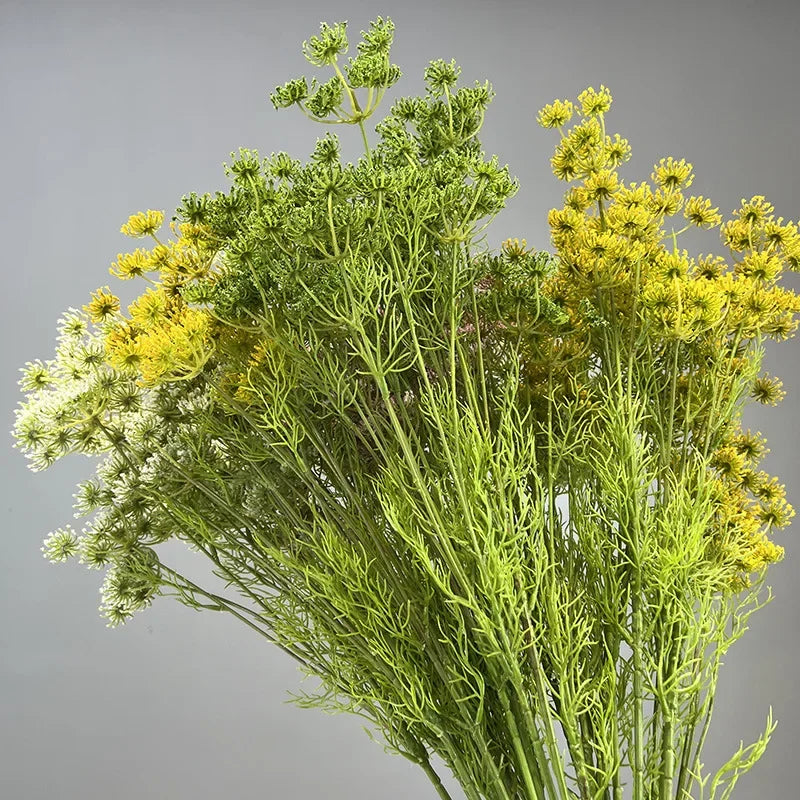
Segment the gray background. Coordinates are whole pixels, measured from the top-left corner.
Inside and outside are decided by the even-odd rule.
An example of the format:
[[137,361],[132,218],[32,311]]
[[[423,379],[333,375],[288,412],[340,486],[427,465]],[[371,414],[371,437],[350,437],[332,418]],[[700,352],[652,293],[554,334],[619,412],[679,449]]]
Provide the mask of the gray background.
[[[397,24],[394,58],[405,76],[385,100],[422,91],[422,70],[432,58],[457,59],[467,82],[489,78],[497,92],[482,134],[485,149],[510,165],[523,187],[491,229],[488,241],[495,246],[508,236],[526,236],[530,245],[550,249],[546,215],[565,189],[548,170],[557,135],[536,127],[534,114],[543,104],[604,82],[615,97],[607,128],[629,138],[634,156],[621,173],[628,180],[648,179],[653,163],[663,156],[684,157],[696,165],[695,192],[709,195],[726,215],[745,197],[764,193],[786,219],[800,218],[800,105],[798,101],[800,6],[795,0],[704,2],[573,2],[439,2],[435,0],[304,2],[114,2],[0,2],[0,233],[2,237],[2,417],[11,428],[18,367],[28,359],[51,356],[57,316],[68,306],[80,306],[96,286],[113,282],[107,267],[131,243],[117,231],[131,213],[148,207],[173,211],[183,193],[213,191],[228,186],[220,163],[241,145],[305,158],[323,130],[294,109],[277,113],[267,99],[275,85],[312,70],[300,53],[300,42],[318,31],[319,22],[347,19],[354,47],[358,32],[380,13]],[[226,616],[195,613],[166,598],[122,628],[107,630],[97,611],[102,574],[77,565],[50,566],[38,551],[44,534],[70,519],[73,485],[91,472],[90,462],[74,456],[42,475],[30,473],[7,435],[0,450],[3,533],[0,585],[0,797],[10,800],[129,798],[432,798],[433,791],[420,771],[368,740],[357,717],[333,717],[285,704],[286,690],[302,687],[293,662]],[[800,733],[800,692],[797,682],[800,555],[791,528],[777,536],[788,557],[770,573],[776,600],[752,618],[752,629],[727,656],[705,761],[712,771],[739,745],[758,736],[770,704],[780,722],[765,758],[737,789],[738,800],[797,797],[796,742]],[[799,355],[797,339],[769,346],[766,367],[782,377],[789,396],[777,409],[751,409],[744,420],[767,436],[774,449],[764,466],[786,482],[790,502],[800,505],[798,458]],[[724,253],[714,232],[686,239],[683,246]],[[341,130],[346,158],[359,156],[357,134]],[[195,569],[192,555],[175,548],[170,554],[185,571]],[[798,274],[786,280],[798,290]]]

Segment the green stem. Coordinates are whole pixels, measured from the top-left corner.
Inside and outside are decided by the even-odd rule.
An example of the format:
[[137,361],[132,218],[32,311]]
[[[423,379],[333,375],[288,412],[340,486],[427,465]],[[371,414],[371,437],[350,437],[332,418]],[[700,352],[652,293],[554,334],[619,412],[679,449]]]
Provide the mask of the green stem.
[[365,128],[363,121],[359,118],[358,123],[360,129],[363,142],[368,163],[371,168],[373,166],[370,147],[368,141]]

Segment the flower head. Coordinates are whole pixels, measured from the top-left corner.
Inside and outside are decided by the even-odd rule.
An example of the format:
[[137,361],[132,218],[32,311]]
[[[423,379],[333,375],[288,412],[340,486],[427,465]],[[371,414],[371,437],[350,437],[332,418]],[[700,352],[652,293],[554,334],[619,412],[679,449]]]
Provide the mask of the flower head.
[[102,322],[119,311],[120,305],[119,298],[112,294],[107,286],[91,294],[92,299],[90,303],[83,307],[93,322],[98,323]]
[[142,249],[136,249],[133,253],[123,254],[118,254],[117,261],[113,263],[109,270],[111,274],[123,280],[129,279],[142,276],[144,273],[153,269],[150,253]]
[[164,215],[163,211],[147,210],[147,211],[138,213],[131,216],[125,224],[121,227],[120,232],[131,237],[141,237],[147,235],[153,235],[163,225]]
[[540,109],[537,115],[537,121],[540,126],[546,128],[559,128],[566,124],[571,119],[574,112],[574,106],[572,102],[568,100],[556,100],[551,104],[549,104]]
[[578,100],[581,104],[582,110],[583,117],[593,117],[607,112],[610,108],[612,101],[612,95],[606,87],[601,84],[600,91],[595,91],[593,87],[589,87],[578,95]]
[[53,563],[66,561],[78,553],[78,538],[72,527],[68,525],[50,533],[45,540],[41,549],[44,555]]
[[723,221],[718,208],[712,206],[710,200],[701,196],[694,196],[689,198],[684,209],[684,217],[692,224],[702,228],[712,228],[717,226]]
[[780,379],[766,375],[757,378],[754,382],[752,389],[752,396],[759,402],[765,405],[776,405],[782,401],[786,394],[782,387],[782,382]]
[[654,171],[651,176],[652,180],[660,187],[670,192],[690,187],[693,181],[692,164],[686,162],[684,159],[676,160],[672,157],[662,158],[654,167]]
[[335,63],[339,55],[347,52],[349,46],[346,31],[347,21],[335,23],[332,27],[323,21],[320,26],[320,36],[313,36],[308,40],[303,42],[303,51],[306,58],[313,65],[322,67]]

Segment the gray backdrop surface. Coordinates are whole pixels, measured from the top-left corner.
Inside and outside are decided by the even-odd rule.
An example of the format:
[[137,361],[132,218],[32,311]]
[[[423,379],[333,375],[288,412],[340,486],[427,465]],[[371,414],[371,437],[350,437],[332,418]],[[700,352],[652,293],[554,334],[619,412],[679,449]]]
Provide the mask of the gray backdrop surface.
[[[513,235],[550,250],[546,216],[566,188],[550,174],[549,161],[557,136],[536,126],[535,113],[543,104],[604,83],[615,96],[607,127],[630,139],[634,156],[621,172],[627,180],[648,179],[654,161],[669,154],[695,163],[694,192],[708,195],[728,215],[741,198],[763,193],[786,219],[800,218],[800,105],[798,101],[800,5],[796,0],[657,2],[646,0],[449,2],[408,0],[273,3],[264,1],[10,2],[0,1],[0,230],[2,234],[2,417],[9,430],[18,396],[17,368],[28,359],[51,357],[57,318],[66,307],[83,305],[92,289],[112,281],[107,266],[130,245],[118,228],[136,210],[159,207],[171,214],[183,194],[227,188],[221,162],[240,146],[258,148],[262,155],[285,149],[304,160],[323,131],[294,109],[277,113],[267,93],[289,78],[312,72],[300,53],[300,42],[317,32],[320,21],[347,19],[352,38],[377,15],[391,16],[397,25],[393,57],[405,75],[386,99],[423,92],[422,71],[431,58],[457,59],[466,83],[489,78],[497,93],[481,136],[487,153],[496,153],[521,181],[522,189],[489,231],[490,245]],[[357,717],[329,716],[283,703],[303,682],[292,661],[228,617],[195,612],[164,598],[121,629],[107,630],[97,610],[102,574],[77,565],[50,566],[38,551],[46,532],[71,519],[74,484],[92,470],[87,460],[73,456],[42,475],[31,474],[7,434],[0,449],[3,547],[0,568],[0,797],[12,800],[279,798],[401,798],[434,796],[422,772],[368,740]],[[777,599],[751,619],[751,629],[726,657],[705,761],[714,770],[740,743],[757,737],[771,704],[780,722],[766,756],[737,789],[739,800],[796,797],[800,699],[795,670],[800,653],[800,551],[791,528],[775,537],[788,555],[770,574]],[[800,505],[797,418],[800,407],[799,341],[769,344],[765,367],[783,378],[788,397],[777,409],[750,409],[744,422],[767,435],[773,450],[764,467],[786,482],[789,501]],[[696,252],[724,252],[714,232],[684,240]],[[201,570],[193,555],[174,548],[165,555],[187,571]],[[340,131],[346,160],[359,155],[357,131]],[[786,284],[800,290],[799,275],[789,275]]]

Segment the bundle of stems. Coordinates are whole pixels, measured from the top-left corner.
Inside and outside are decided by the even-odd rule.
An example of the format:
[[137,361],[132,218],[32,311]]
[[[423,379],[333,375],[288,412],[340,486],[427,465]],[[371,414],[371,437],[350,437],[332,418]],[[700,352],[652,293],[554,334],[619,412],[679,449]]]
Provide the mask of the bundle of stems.
[[[655,165],[651,182],[624,183],[616,171],[631,155],[627,141],[604,131],[612,96],[604,86],[542,108],[538,123],[561,134],[552,163],[555,174],[572,185],[549,217],[555,254],[532,250],[515,238],[493,253],[479,236],[518,188],[505,166],[485,157],[477,137],[492,93],[488,83],[460,88],[457,64],[434,60],[425,72],[426,96],[398,99],[377,129],[379,143],[371,149],[364,124],[401,73],[388,60],[394,25],[378,17],[345,66],[346,25],[326,25],[303,46],[310,63],[334,70],[327,83],[293,79],[271,96],[276,107],[297,106],[314,121],[359,126],[365,153],[356,165],[341,163],[337,136],[322,136],[305,166],[282,152],[263,159],[252,149],[233,154],[231,192],[186,196],[170,226],[176,239],[161,241],[162,212],[132,215],[121,232],[155,244],[118,256],[111,273],[151,284],[124,312],[107,286],[61,319],[55,358],[26,365],[15,435],[37,470],[74,451],[101,457],[95,477],[79,485],[76,506],[87,522],[80,533],[67,526],[51,533],[42,550],[55,562],[74,557],[106,572],[102,611],[114,626],[161,595],[172,595],[191,607],[227,612],[293,657],[321,686],[295,702],[364,716],[388,749],[420,765],[442,799],[451,797],[434,765],[440,759],[470,800],[726,800],[766,747],[775,724],[713,773],[704,774],[701,756],[709,727],[721,658],[765,601],[764,571],[784,553],[767,536],[794,515],[782,485],[757,467],[766,442],[740,425],[746,402],[781,400],[780,380],[760,374],[765,338],[788,339],[797,327],[798,296],[776,285],[783,268],[800,268],[800,234],[760,196],[744,202],[726,223],[705,197],[683,195],[693,180],[692,165],[670,158]],[[163,561],[157,547],[176,538],[206,556],[225,589],[204,588]],[[688,255],[664,225],[682,209],[687,225],[719,229],[732,257]]]

